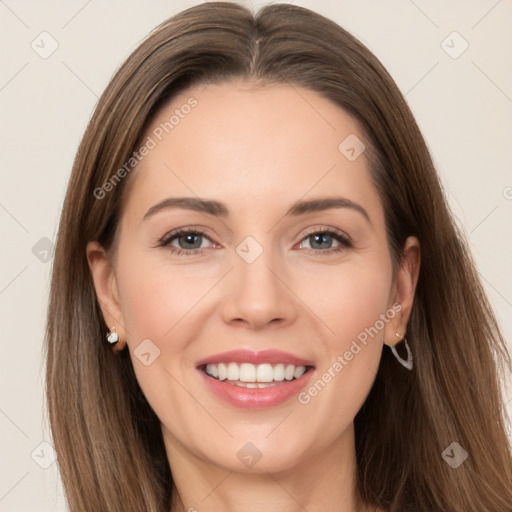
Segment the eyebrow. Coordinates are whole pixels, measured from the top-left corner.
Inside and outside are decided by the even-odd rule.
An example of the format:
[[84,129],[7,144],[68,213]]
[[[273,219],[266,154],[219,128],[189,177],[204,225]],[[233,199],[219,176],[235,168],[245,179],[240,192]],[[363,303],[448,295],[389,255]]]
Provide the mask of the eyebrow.
[[[149,208],[143,218],[145,220],[163,210],[180,208],[208,214],[213,216],[227,218],[230,214],[229,210],[224,203],[214,200],[210,200],[193,197],[175,197],[166,199]],[[324,211],[330,209],[348,208],[358,212],[372,225],[369,215],[366,209],[359,204],[343,197],[325,197],[308,200],[300,200],[292,204],[285,215],[298,216],[315,212]]]

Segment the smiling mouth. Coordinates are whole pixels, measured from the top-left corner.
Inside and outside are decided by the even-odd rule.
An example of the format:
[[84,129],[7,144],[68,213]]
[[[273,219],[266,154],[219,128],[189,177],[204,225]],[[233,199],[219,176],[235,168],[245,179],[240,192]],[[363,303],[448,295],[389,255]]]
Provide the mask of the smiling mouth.
[[291,382],[300,378],[306,373],[311,370],[314,366],[299,366],[291,364],[280,363],[274,364],[265,363],[256,365],[248,363],[224,362],[226,363],[210,364],[201,365],[200,368],[208,377],[232,385],[247,388],[264,388],[281,385]]

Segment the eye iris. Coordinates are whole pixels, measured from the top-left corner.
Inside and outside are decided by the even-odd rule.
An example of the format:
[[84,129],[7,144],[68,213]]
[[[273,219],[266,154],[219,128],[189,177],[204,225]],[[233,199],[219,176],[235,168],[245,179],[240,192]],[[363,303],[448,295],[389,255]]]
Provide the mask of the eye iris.
[[[310,238],[315,242],[311,243],[311,247],[315,249],[320,248],[330,248],[332,244],[332,238],[330,235],[324,234],[315,234],[310,236]],[[318,243],[321,247],[315,247],[313,246]],[[327,246],[323,245],[321,244],[326,242]],[[327,238],[327,243],[326,241]]]
[[[180,247],[184,249],[199,248],[200,248],[201,244],[201,236],[203,235],[195,234],[189,234],[191,233],[180,236],[178,239]],[[188,246],[182,247],[182,241],[186,244],[191,244],[194,246],[192,247]],[[196,242],[194,245],[194,243],[193,239],[196,238]]]

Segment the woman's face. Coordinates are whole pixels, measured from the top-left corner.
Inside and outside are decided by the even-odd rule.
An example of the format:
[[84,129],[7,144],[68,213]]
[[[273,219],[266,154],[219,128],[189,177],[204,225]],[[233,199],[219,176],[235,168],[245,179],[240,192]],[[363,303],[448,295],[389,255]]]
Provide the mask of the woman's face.
[[296,466],[309,458],[353,443],[353,420],[373,385],[384,342],[396,343],[395,329],[403,334],[413,285],[406,267],[393,274],[381,203],[370,178],[362,134],[355,122],[336,105],[309,90],[282,84],[255,88],[243,81],[190,88],[159,112],[142,140],[148,151],[139,151],[142,160],[134,174],[119,226],[117,243],[110,273],[107,266],[92,266],[105,317],[127,341],[138,382],[161,423],[168,453],[186,454],[203,462],[238,471],[278,471]]

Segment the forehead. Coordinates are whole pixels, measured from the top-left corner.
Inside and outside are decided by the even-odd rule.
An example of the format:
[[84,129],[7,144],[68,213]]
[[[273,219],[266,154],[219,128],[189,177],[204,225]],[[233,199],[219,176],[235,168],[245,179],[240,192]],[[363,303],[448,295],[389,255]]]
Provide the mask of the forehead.
[[191,88],[183,92],[159,111],[144,135],[143,142],[151,147],[131,177],[134,181],[128,202],[139,216],[154,203],[169,196],[193,196],[217,198],[231,205],[230,210],[242,212],[250,208],[254,212],[262,210],[269,211],[278,208],[279,204],[288,205],[307,195],[341,194],[359,202],[365,202],[370,211],[374,205],[374,214],[379,215],[379,201],[369,175],[365,153],[353,160],[353,153],[346,153],[346,140],[358,153],[363,148],[364,138],[355,120],[331,101],[310,90],[286,84],[259,85],[254,83],[235,81],[226,83],[203,85]]

